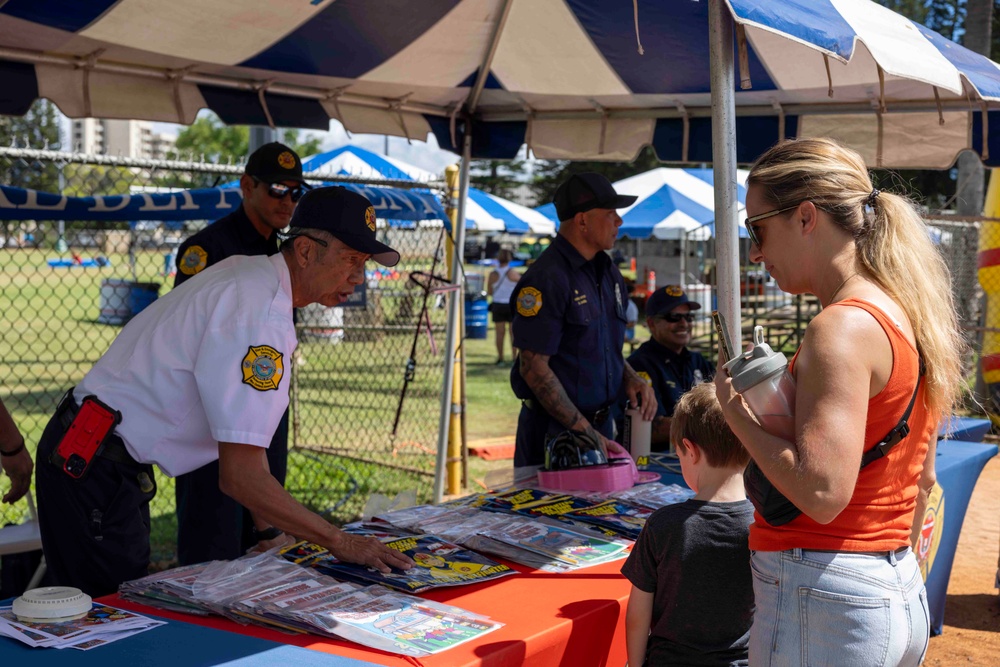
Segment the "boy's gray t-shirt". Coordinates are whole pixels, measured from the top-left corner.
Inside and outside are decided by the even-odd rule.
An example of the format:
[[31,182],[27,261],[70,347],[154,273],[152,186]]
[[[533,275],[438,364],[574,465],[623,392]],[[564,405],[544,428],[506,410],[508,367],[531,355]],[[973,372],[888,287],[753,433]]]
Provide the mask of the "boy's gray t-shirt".
[[639,589],[654,594],[651,634],[647,645],[646,666],[674,665],[711,666],[747,665],[748,640],[754,606],[748,540],[749,525],[753,522],[753,507],[749,501],[723,503],[690,500],[661,508],[650,516],[621,572]]

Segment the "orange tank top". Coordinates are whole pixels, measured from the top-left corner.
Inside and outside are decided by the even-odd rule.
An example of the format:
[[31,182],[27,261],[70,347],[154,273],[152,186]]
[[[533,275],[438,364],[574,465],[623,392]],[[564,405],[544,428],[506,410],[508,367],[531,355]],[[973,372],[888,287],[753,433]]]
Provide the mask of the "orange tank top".
[[[819,524],[803,514],[781,527],[770,526],[757,514],[750,530],[750,549],[762,551],[780,551],[794,548],[845,551],[888,551],[909,544],[917,493],[917,487],[929,441],[937,424],[936,416],[930,413],[926,403],[926,382],[922,382],[909,419],[910,434],[890,449],[887,455],[871,463],[860,471],[852,497],[846,508],[829,524]],[[874,305],[859,299],[846,299],[831,305],[858,307],[871,314],[885,331],[892,348],[893,366],[887,385],[868,404],[864,451],[871,449],[898,423],[911,399],[919,373],[919,358],[916,349],[906,338],[894,320]]]

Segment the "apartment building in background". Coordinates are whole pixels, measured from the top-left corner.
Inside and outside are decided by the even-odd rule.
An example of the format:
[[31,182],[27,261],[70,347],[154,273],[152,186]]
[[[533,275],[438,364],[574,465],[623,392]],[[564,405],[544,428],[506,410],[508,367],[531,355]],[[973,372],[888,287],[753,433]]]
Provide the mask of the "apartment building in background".
[[73,151],[91,154],[104,154],[135,158],[165,159],[174,146],[175,137],[169,134],[153,132],[153,123],[146,121],[86,118],[72,120],[70,130],[71,146]]

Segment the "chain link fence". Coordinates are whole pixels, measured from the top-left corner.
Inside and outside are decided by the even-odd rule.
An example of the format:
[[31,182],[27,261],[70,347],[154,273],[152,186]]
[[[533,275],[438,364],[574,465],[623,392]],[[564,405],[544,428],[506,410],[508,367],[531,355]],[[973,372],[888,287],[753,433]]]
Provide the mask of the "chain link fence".
[[[292,364],[290,449],[287,487],[296,498],[338,523],[357,517],[370,494],[415,490],[420,501],[431,499],[439,421],[448,293],[423,288],[444,285],[427,277],[445,273],[444,234],[441,228],[417,225],[412,230],[382,226],[379,237],[400,251],[403,259],[397,268],[369,270],[364,307],[327,309],[315,306],[299,311],[299,347]],[[136,304],[165,294],[172,288],[176,246],[210,220],[181,223],[4,220],[0,201],[0,369],[4,400],[32,449],[65,389],[77,383],[109,346]],[[130,194],[173,188],[211,187],[236,178],[242,167],[206,163],[141,160],[0,148],[0,184],[74,196]],[[927,216],[934,237],[950,268],[961,325],[973,348],[967,364],[969,385],[974,387],[981,355],[1000,357],[1000,318],[1000,302],[989,312],[985,307],[1000,294],[1000,269],[976,264],[982,230],[984,253],[1000,246],[1000,222]],[[744,339],[756,324],[765,325],[771,345],[792,351],[819,305],[808,296],[790,297],[773,289],[749,267],[741,281]],[[168,561],[173,557],[176,529],[172,480],[161,477],[153,509],[154,557]],[[699,250],[705,290],[694,295],[709,312],[714,302],[714,246],[709,242]],[[707,317],[697,323],[695,344],[713,357],[717,345]],[[25,505],[0,506],[0,525],[21,520]],[[1000,361],[994,379],[988,369],[985,386],[1000,385]],[[0,476],[0,494],[9,482]],[[636,266],[640,283],[646,273]]]
[[[315,305],[298,312],[299,345],[291,367],[291,421],[287,488],[299,500],[337,523],[356,518],[370,494],[414,490],[420,501],[430,500],[436,459],[448,293],[433,293],[423,288],[444,285],[426,276],[445,273],[445,232],[440,224],[401,229],[380,222],[379,238],[400,251],[402,261],[391,270],[370,265],[362,307],[327,308]],[[172,288],[176,247],[209,220],[180,223],[4,220],[0,201],[0,373],[4,401],[32,451],[64,391],[77,383],[110,345],[129,316]],[[0,184],[74,196],[132,194],[172,188],[208,187],[237,178],[242,167],[202,163],[141,160],[0,148]],[[176,531],[173,481],[161,475],[152,509],[154,558],[169,561],[173,556]],[[21,520],[26,508],[24,503],[0,507],[0,525]],[[0,495],[10,484],[0,476]]]

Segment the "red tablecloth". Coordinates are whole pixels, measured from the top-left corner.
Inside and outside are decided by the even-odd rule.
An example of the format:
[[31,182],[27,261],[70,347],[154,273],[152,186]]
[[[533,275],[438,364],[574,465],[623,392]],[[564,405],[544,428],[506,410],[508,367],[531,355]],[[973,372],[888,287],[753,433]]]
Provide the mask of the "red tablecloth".
[[503,622],[506,626],[482,638],[422,659],[402,657],[344,642],[313,635],[290,635],[257,626],[243,626],[220,617],[203,617],[162,611],[110,596],[99,601],[139,612],[235,632],[388,666],[419,665],[430,667],[520,667],[552,667],[623,666],[626,662],[624,619],[630,584],[619,572],[624,560],[567,573],[550,574],[511,564],[520,574],[483,584],[439,589],[426,593],[422,597],[455,605]]

